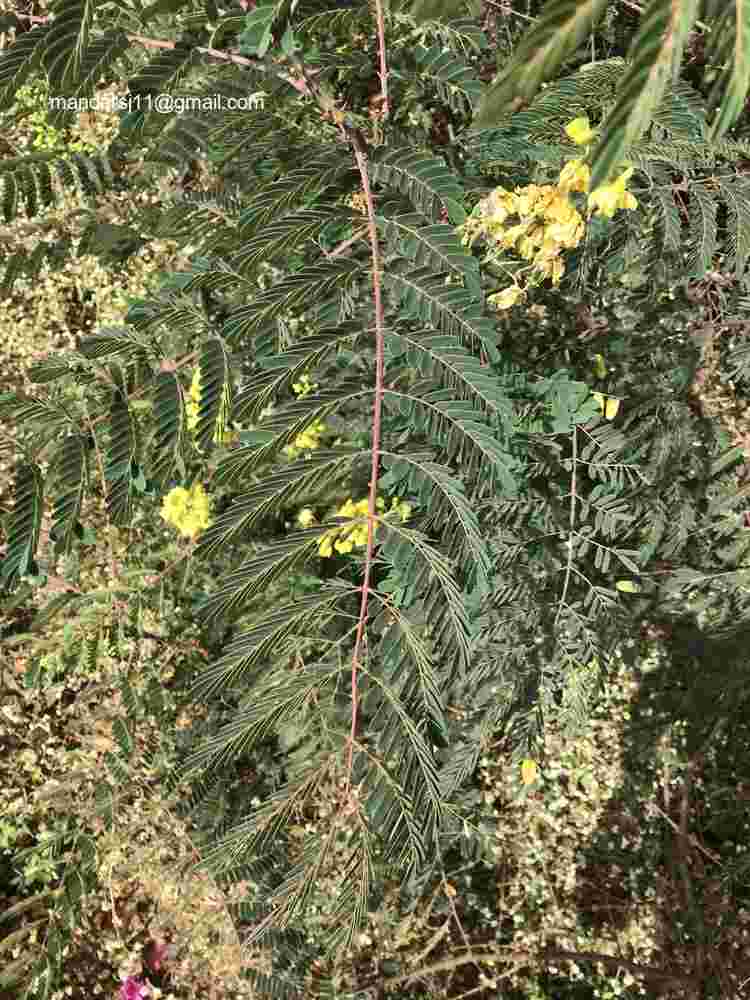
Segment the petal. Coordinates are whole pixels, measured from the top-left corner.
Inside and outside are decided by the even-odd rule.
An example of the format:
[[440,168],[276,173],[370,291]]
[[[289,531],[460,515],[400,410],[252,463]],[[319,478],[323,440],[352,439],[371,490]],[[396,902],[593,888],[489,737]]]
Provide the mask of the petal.
[[587,116],[583,116],[572,120],[565,128],[565,132],[572,141],[578,145],[589,143],[596,133],[591,127]]

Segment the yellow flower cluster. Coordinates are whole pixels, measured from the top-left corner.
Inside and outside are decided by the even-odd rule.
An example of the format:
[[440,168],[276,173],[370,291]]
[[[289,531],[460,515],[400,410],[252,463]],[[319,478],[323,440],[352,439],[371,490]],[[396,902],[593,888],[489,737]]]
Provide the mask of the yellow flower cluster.
[[306,396],[315,389],[318,388],[318,383],[311,382],[308,374],[304,373],[300,378],[300,381],[293,384],[292,388],[298,398],[302,398]]
[[587,144],[595,137],[596,133],[591,127],[587,117],[583,116],[573,120],[565,127],[565,131],[569,138],[577,145],[583,145]]
[[[633,172],[633,167],[626,168],[616,180],[589,193],[590,169],[582,159],[573,159],[563,166],[556,185],[526,185],[511,192],[500,186],[479,202],[468,219],[460,229],[463,244],[470,246],[481,236],[491,244],[489,259],[494,259],[497,253],[514,251],[529,264],[530,275],[525,287],[517,283],[487,298],[497,309],[508,309],[524,297],[526,289],[548,278],[557,286],[566,270],[562,251],[578,246],[585,232],[585,221],[569,197],[573,192],[588,193],[589,218],[593,212],[610,219],[618,209],[633,209],[637,207],[637,200],[625,187]],[[586,118],[573,120],[566,128],[569,137],[579,144],[590,141],[594,134]]]
[[[368,497],[355,503],[350,497],[336,512],[337,516],[353,519],[341,527],[330,530],[323,535],[319,542],[318,549],[320,555],[325,558],[331,557],[334,551],[343,554],[352,552],[355,547],[362,547],[367,544],[368,530],[367,518],[369,506]],[[390,512],[399,516],[403,523],[411,516],[412,506],[395,496],[392,500]],[[306,527],[315,520],[310,508],[305,508],[298,516],[298,521]],[[385,499],[378,497],[376,503],[377,511],[382,514],[385,510]],[[373,524],[373,530],[377,531],[377,524]],[[306,521],[301,520],[304,514]]]
[[199,407],[201,396],[200,369],[196,367],[192,380],[188,399],[186,401],[186,406],[187,426],[190,431],[195,431],[198,425],[199,411]]
[[327,431],[327,427],[320,419],[312,423],[308,428],[297,436],[292,444],[288,445],[283,448],[283,453],[290,458],[295,458],[301,453],[305,451],[311,451],[320,447],[320,437]]
[[297,516],[297,523],[304,528],[308,528],[317,521],[313,509],[312,508],[306,507],[300,510]]
[[[315,450],[320,447],[320,438],[328,429],[322,421],[318,420],[313,422],[308,428],[296,437],[294,443],[284,447],[283,452],[287,457],[293,459],[299,456],[302,452]],[[293,390],[298,398],[303,398],[318,388],[318,382],[311,382],[309,375],[305,372],[297,382],[292,385]]]
[[[584,220],[568,197],[568,190],[559,186],[530,184],[511,192],[502,187],[497,188],[478,204],[463,228],[463,243],[470,245],[481,235],[502,252],[515,250],[523,259],[530,262],[533,274],[540,280],[550,277],[554,285],[559,283],[565,271],[562,250],[578,246],[585,232]],[[498,308],[508,308],[523,295],[523,289],[516,286],[489,298]]]
[[161,510],[161,516],[167,523],[172,525],[185,537],[194,538],[211,523],[210,516],[210,500],[201,483],[195,483],[189,490],[183,487],[174,487],[163,499]]
[[[612,218],[617,210],[622,209],[632,210],[636,208],[638,203],[633,194],[626,190],[626,185],[634,170],[633,166],[627,166],[617,179],[609,184],[600,186],[589,193],[590,172],[588,166],[579,158],[566,164],[561,172],[558,184],[561,190],[588,193],[587,205],[590,216],[594,211],[601,216]],[[575,119],[566,126],[565,130],[569,138],[578,145],[587,145],[597,134],[591,127],[588,118],[584,116]]]
[[[188,429],[193,433],[197,429],[201,396],[201,380],[200,367],[195,368],[188,397],[185,404]],[[228,407],[226,393],[225,395],[217,422],[217,428],[213,439],[215,443],[229,444],[237,440],[238,436],[237,432],[228,429],[220,433],[218,428],[225,423]]]
[[632,210],[636,208],[638,203],[634,195],[626,190],[626,185],[635,168],[628,166],[612,184],[599,187],[589,194],[588,199],[589,211],[596,209],[599,215],[612,218],[617,210],[622,209]]

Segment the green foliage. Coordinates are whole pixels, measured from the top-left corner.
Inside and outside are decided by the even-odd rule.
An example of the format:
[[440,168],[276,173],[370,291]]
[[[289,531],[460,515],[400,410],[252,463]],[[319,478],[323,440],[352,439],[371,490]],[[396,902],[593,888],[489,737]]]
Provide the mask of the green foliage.
[[529,30],[517,48],[510,63],[488,90],[474,120],[475,127],[482,128],[493,125],[502,114],[522,109],[537,93],[545,81],[553,78],[568,57],[573,54],[588,35],[606,9],[606,0],[549,0],[540,18]]
[[[192,699],[211,719],[170,761],[170,781],[192,785],[203,865],[227,892],[252,882],[238,908],[248,944],[273,944],[273,975],[256,974],[255,987],[280,997],[310,974],[315,949],[303,938],[308,914],[317,913],[321,943],[341,961],[389,881],[402,882],[416,899],[448,858],[486,859],[487,835],[476,821],[471,781],[488,748],[501,742],[508,761],[543,760],[548,722],[571,731],[584,725],[616,651],[649,614],[673,612],[688,590],[716,620],[747,619],[748,538],[734,470],[741,454],[694,411],[691,394],[698,364],[681,289],[720,266],[744,282],[750,200],[738,159],[748,152],[742,139],[722,140],[748,87],[739,63],[711,129],[703,96],[675,75],[696,11],[651,3],[625,65],[619,57],[576,69],[566,65],[604,14],[605,2],[549,2],[487,92],[478,78],[485,42],[460,24],[429,24],[437,8],[383,15],[388,33],[406,23],[419,44],[397,48],[389,100],[406,107],[395,125],[368,104],[373,72],[343,37],[347,19],[319,20],[283,0],[242,17],[160,3],[127,11],[140,28],[172,13],[178,37],[125,79],[140,107],[124,115],[118,145],[94,157],[4,159],[0,173],[6,220],[43,211],[53,202],[52,164],[65,185],[93,189],[116,183],[112,165],[139,145],[161,163],[211,163],[215,189],[171,204],[155,228],[181,242],[186,261],[158,292],[132,304],[123,327],[89,331],[29,369],[34,395],[20,388],[0,396],[0,415],[15,435],[12,505],[3,523],[2,600],[47,583],[58,557],[79,558],[90,509],[100,503],[111,527],[169,532],[171,501],[211,491],[212,522],[196,541],[154,542],[163,575],[184,562],[176,592],[212,648],[209,662],[183,679]],[[566,258],[565,283],[539,291],[532,309],[505,322],[487,298],[519,263],[481,262],[456,232],[494,176],[511,186],[549,182],[576,153],[563,128],[578,113],[602,119],[592,174],[597,185],[625,155],[637,173],[637,207],[614,218],[589,218],[585,242]],[[52,22],[21,34],[0,57],[2,95],[40,69],[63,96],[86,96],[134,43],[107,5],[59,0]],[[67,611],[89,629],[68,629],[56,672],[96,672],[106,640],[125,649],[127,624],[116,606],[140,613],[141,592],[130,577],[110,582],[109,618],[85,619],[88,597],[54,598],[35,624]],[[115,828],[117,788],[128,791],[144,718],[165,716],[159,678],[137,688],[125,672],[118,680],[124,715],[113,721],[106,776],[93,793],[103,830]],[[273,107],[157,115],[149,100],[162,93],[253,92],[260,77],[277,100]],[[366,553],[325,550],[347,500],[368,494],[372,495]],[[60,914],[76,914],[94,868],[85,858],[62,868]],[[402,125],[419,100],[450,120],[451,144]],[[105,256],[145,238],[97,220],[85,232]],[[581,335],[574,307],[581,293],[603,320],[591,343]],[[211,820],[212,803],[229,800],[248,761],[253,775],[225,818]],[[243,60],[204,65],[212,40],[244,52]],[[406,523],[379,511],[381,490],[411,513]],[[46,942],[50,969],[60,956],[53,925]],[[45,683],[43,663],[32,661],[28,683]],[[320,888],[334,877],[341,890],[320,903]],[[49,537],[42,545],[45,502],[52,516]]]
[[677,9],[669,2],[653,2],[644,14],[629,54],[627,71],[618,88],[618,98],[606,121],[606,137],[594,151],[592,163],[592,186],[596,187],[607,179],[625,151],[629,150],[651,124],[655,110],[660,104],[669,81],[675,77],[692,24],[697,14],[698,4],[681,4]]
[[[606,111],[602,137],[592,156],[592,185],[596,187],[607,180],[614,165],[649,126],[669,80],[676,76],[686,43],[697,22],[699,5],[692,0],[675,6],[667,0],[652,0],[644,12],[629,51],[627,71],[619,83],[616,103]],[[493,128],[503,116],[522,109],[537,95],[544,82],[553,78],[584,41],[606,10],[607,4],[602,0],[580,3],[575,0],[549,0],[537,22],[530,28],[497,79],[488,90],[475,116],[474,128]],[[712,88],[711,105],[717,109],[711,131],[713,142],[725,135],[741,114],[750,84],[750,76],[747,71],[747,3],[737,0],[728,7],[710,13],[717,19],[710,34],[709,50],[723,68]]]

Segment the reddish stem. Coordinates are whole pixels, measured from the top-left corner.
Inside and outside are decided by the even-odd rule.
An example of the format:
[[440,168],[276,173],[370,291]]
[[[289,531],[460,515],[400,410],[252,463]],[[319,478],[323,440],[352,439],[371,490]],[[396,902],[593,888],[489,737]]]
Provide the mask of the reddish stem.
[[366,155],[358,136],[353,135],[354,152],[367,205],[368,229],[371,248],[375,320],[376,352],[376,378],[372,425],[372,454],[370,488],[368,502],[368,534],[362,588],[362,596],[352,660],[352,708],[347,767],[347,794],[350,789],[358,708],[358,672],[360,660],[360,651],[364,642],[369,600],[375,536],[375,522],[377,502],[382,405],[384,386],[384,314],[380,278],[380,255],[374,209],[374,203],[367,170]]
[[388,117],[389,111],[388,84],[388,74],[386,58],[385,29],[384,15],[383,11],[382,0],[375,0],[376,20],[378,36],[378,42],[379,60],[380,66],[379,75],[381,86],[382,112],[384,118]]

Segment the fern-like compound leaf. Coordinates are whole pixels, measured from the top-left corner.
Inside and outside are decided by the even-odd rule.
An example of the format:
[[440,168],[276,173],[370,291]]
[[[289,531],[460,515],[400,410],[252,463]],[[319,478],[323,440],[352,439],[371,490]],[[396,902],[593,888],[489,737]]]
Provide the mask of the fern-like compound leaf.
[[338,409],[372,395],[373,387],[361,388],[361,382],[345,381],[324,389],[282,407],[265,419],[255,434],[258,443],[237,449],[222,459],[215,474],[218,482],[231,482],[245,477],[277,457],[280,451],[287,446],[294,447],[295,439],[316,422],[323,421]]
[[271,186],[267,186],[250,199],[239,220],[239,234],[243,239],[249,239],[275,218],[292,212],[294,208],[315,193],[321,193],[336,182],[348,170],[342,164],[339,149],[329,149],[312,156],[309,163],[295,168],[289,171]]
[[691,186],[689,208],[689,220],[692,243],[688,263],[688,270],[696,276],[702,276],[711,269],[717,247],[717,201],[699,185]]
[[297,341],[286,351],[259,359],[264,370],[250,379],[236,396],[232,414],[233,419],[253,423],[259,422],[265,409],[282,393],[287,393],[306,370],[314,370],[327,357],[342,346],[355,351],[358,340],[364,340],[369,333],[356,323],[347,322],[335,327],[324,327],[314,334]]
[[273,286],[259,293],[249,305],[241,306],[233,310],[222,329],[223,334],[230,343],[237,343],[254,333],[258,332],[280,312],[287,310],[302,309],[310,302],[322,303],[331,297],[344,295],[361,275],[363,270],[362,264],[352,259],[328,258],[318,263],[303,267],[283,278]]
[[56,462],[56,497],[53,509],[51,535],[55,540],[57,549],[66,554],[71,550],[76,531],[80,528],[80,516],[87,483],[87,453],[86,442],[81,434],[71,434],[64,439]]
[[20,463],[17,469],[13,489],[14,507],[6,522],[6,533],[7,543],[5,556],[0,566],[0,577],[11,590],[22,576],[35,574],[37,570],[35,559],[40,534],[43,510],[43,478],[40,468],[35,463]]
[[310,500],[316,493],[350,475],[355,461],[364,457],[364,453],[348,451],[341,449],[320,449],[301,461],[291,463],[285,468],[264,477],[262,481],[235,499],[228,510],[219,515],[202,535],[198,547],[200,551],[206,554],[221,550],[248,536],[266,518]]
[[210,618],[218,616],[232,617],[250,601],[276,582],[285,578],[306,562],[316,553],[320,540],[332,524],[323,524],[319,528],[293,532],[280,541],[264,547],[236,570],[226,574],[219,589],[213,592],[200,611],[201,617]]
[[679,67],[684,46],[697,14],[697,0],[690,0],[686,3],[674,4],[669,0],[652,0],[643,15],[629,54],[629,65],[620,85],[616,105],[607,118],[602,140],[597,146],[592,158],[591,188],[594,189],[607,181],[629,147],[640,138],[652,122],[655,109],[660,105],[670,79]]
[[465,221],[466,215],[462,205],[463,191],[454,174],[436,157],[422,151],[416,151],[395,146],[375,154],[368,163],[374,180],[398,191],[409,199],[417,210],[429,219],[437,220],[443,210],[447,211],[448,217],[455,226]]
[[746,0],[732,0],[724,9],[707,37],[706,54],[712,65],[721,67],[709,98],[711,106],[717,109],[711,129],[711,138],[716,139],[724,135],[742,113],[750,85],[750,2]]
[[38,25],[17,36],[12,44],[3,49],[0,55],[0,110],[8,110],[16,100],[18,91],[23,85],[28,77],[38,68],[50,36],[51,24]]
[[[139,73],[128,81],[129,91],[135,97],[146,98],[151,95],[162,93],[174,93],[183,78],[197,59],[197,54],[193,45],[178,40],[172,48],[160,48],[157,52]],[[143,106],[148,107],[147,101]]]
[[401,308],[406,315],[431,324],[442,332],[459,338],[468,349],[476,352],[484,350],[492,361],[498,359],[496,328],[494,322],[484,315],[481,303],[469,292],[459,285],[445,283],[445,279],[436,275],[428,268],[415,269],[410,261],[404,259],[394,261],[390,269],[384,276],[386,285],[390,287],[399,298]]
[[126,524],[129,518],[132,500],[133,484],[133,465],[135,457],[136,439],[132,416],[125,391],[124,385],[113,390],[109,413],[109,445],[106,458],[105,477],[108,484],[107,499],[107,510],[114,524]]
[[239,637],[228,644],[222,657],[201,673],[194,685],[195,697],[205,697],[216,691],[229,689],[244,679],[275,649],[290,635],[304,633],[306,629],[314,627],[323,629],[326,623],[338,614],[338,607],[346,597],[355,594],[357,589],[349,586],[335,586],[331,582],[315,594],[300,598],[295,604],[285,606],[266,615],[261,623],[243,632]]
[[515,50],[512,58],[497,80],[489,87],[474,118],[472,128],[483,129],[495,126],[504,114],[519,110],[530,102],[539,90],[543,82],[553,77],[558,69],[586,38],[606,10],[608,0],[548,0],[539,18],[528,30]]
[[429,48],[421,48],[417,50],[416,57],[421,79],[432,83],[443,101],[458,113],[465,113],[472,110],[478,105],[484,91],[484,86],[476,77],[473,71],[459,55],[439,45],[434,45]]
[[156,378],[153,395],[154,435],[153,439],[154,449],[151,467],[151,475],[156,485],[163,487],[168,483],[177,471],[181,480],[184,467],[180,469],[182,444],[185,436],[185,405],[181,387],[177,376],[171,372],[160,372]]
[[230,257],[229,265],[240,274],[247,275],[257,268],[260,261],[270,261],[292,252],[303,244],[320,237],[324,229],[334,221],[341,224],[346,218],[340,206],[324,206],[320,205],[313,209],[302,210],[275,220],[264,227],[251,239],[243,241],[240,249]]
[[386,235],[395,246],[397,253],[405,258],[412,260],[417,268],[428,268],[434,273],[451,273],[465,282],[466,289],[478,300],[481,295],[478,260],[464,251],[454,227],[441,223],[426,225],[422,216],[415,214],[383,216],[377,218]]
[[45,44],[43,60],[50,86],[50,93],[66,95],[72,91],[78,80],[85,52],[88,46],[96,8],[95,0],[56,0],[53,9],[53,17]]
[[461,570],[468,585],[478,583],[485,587],[489,580],[491,562],[486,541],[482,536],[475,510],[466,495],[464,484],[454,476],[448,467],[406,452],[397,455],[383,450],[381,454],[385,471],[381,478],[382,486],[395,494],[415,497],[421,509],[420,526],[425,531],[437,531],[445,540],[447,553]]
[[232,399],[232,388],[230,364],[226,346],[220,337],[213,337],[204,342],[201,350],[199,363],[201,392],[196,436],[199,447],[204,450],[212,447],[215,439],[220,440],[225,432]]

